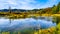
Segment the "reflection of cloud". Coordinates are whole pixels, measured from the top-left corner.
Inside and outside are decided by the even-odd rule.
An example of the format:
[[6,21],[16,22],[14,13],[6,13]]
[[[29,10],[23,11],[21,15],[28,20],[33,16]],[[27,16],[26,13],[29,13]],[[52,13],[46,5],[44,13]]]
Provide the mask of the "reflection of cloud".
[[[31,18],[27,18],[23,19],[16,19],[11,21],[11,23],[9,23],[9,19],[0,19],[1,23],[0,24],[0,28],[5,27],[2,29],[6,29],[7,27],[7,30],[18,29],[18,27],[20,31],[20,28],[24,28],[22,29],[27,28],[33,27],[31,28],[35,27],[40,28],[46,28],[57,25],[55,24],[53,24],[52,21],[48,21],[41,19],[43,20],[37,19],[38,20]],[[2,25],[2,26],[1,27],[1,25]]]
[[8,21],[9,23],[8,19],[0,19],[0,27],[3,26],[8,26],[9,25]]
[[20,8],[21,9],[32,9],[36,8],[34,9],[40,8],[44,8],[49,7],[57,3],[59,0],[0,0],[0,9],[4,8],[8,8],[9,4],[13,9],[14,7],[18,9]]

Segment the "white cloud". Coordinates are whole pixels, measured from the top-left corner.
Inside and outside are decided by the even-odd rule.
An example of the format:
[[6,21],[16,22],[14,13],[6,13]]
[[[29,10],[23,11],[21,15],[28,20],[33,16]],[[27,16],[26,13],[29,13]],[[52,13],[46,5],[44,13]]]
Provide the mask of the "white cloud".
[[15,4],[16,6],[17,3],[15,1],[9,0],[6,2],[9,4]]
[[[36,8],[34,9],[38,8],[42,8],[49,7],[53,5],[58,1],[56,0],[48,0],[48,1],[44,3],[42,1],[42,3],[37,1],[37,0],[0,0],[0,9],[3,8],[8,8],[8,6],[11,6],[14,10],[14,8],[21,9],[32,9]],[[39,0],[40,1],[42,0]]]

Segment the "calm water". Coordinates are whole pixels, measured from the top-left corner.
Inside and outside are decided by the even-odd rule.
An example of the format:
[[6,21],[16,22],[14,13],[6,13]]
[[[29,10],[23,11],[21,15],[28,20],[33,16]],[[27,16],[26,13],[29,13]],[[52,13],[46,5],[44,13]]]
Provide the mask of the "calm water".
[[[39,29],[39,28],[49,28],[49,27],[56,26],[56,23],[54,23],[52,22],[52,18],[51,17],[50,18],[47,18],[47,17],[41,17],[37,19],[34,19],[35,18],[15,19],[13,20],[12,18],[10,22],[10,19],[0,18],[0,30],[20,30],[20,29],[25,29],[25,28],[33,28],[36,27],[36,29]],[[11,23],[10,23],[11,22]]]

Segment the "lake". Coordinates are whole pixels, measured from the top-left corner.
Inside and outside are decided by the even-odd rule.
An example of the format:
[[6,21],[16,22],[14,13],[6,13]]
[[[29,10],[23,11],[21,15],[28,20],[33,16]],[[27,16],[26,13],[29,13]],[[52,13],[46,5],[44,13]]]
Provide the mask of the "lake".
[[3,31],[11,31],[18,30],[22,30],[28,28],[29,28],[42,29],[49,28],[53,26],[57,26],[55,25],[57,24],[52,22],[52,17],[38,17],[37,19],[33,18],[29,18],[19,19],[10,19],[4,18],[0,18],[0,30]]

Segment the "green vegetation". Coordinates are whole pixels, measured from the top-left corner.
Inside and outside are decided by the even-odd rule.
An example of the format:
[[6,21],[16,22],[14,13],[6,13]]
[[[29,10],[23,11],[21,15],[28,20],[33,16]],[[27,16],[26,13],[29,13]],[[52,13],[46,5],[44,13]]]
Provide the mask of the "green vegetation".
[[[54,27],[53,27],[46,29],[41,29],[36,31],[34,30],[26,30],[22,32],[19,31],[18,34],[60,34],[60,3],[59,1],[58,5],[53,5],[55,6],[43,9],[40,9],[28,10],[24,12],[16,12],[18,11],[14,12],[9,12],[11,11],[7,12],[0,12],[0,17],[5,17],[11,19],[26,18],[34,17],[43,16],[49,16],[47,17],[51,16],[55,18],[53,18],[53,23],[54,21],[57,25]],[[2,32],[2,34],[11,34],[9,32],[5,33],[7,32]],[[15,34],[16,34],[16,32],[12,33]]]

